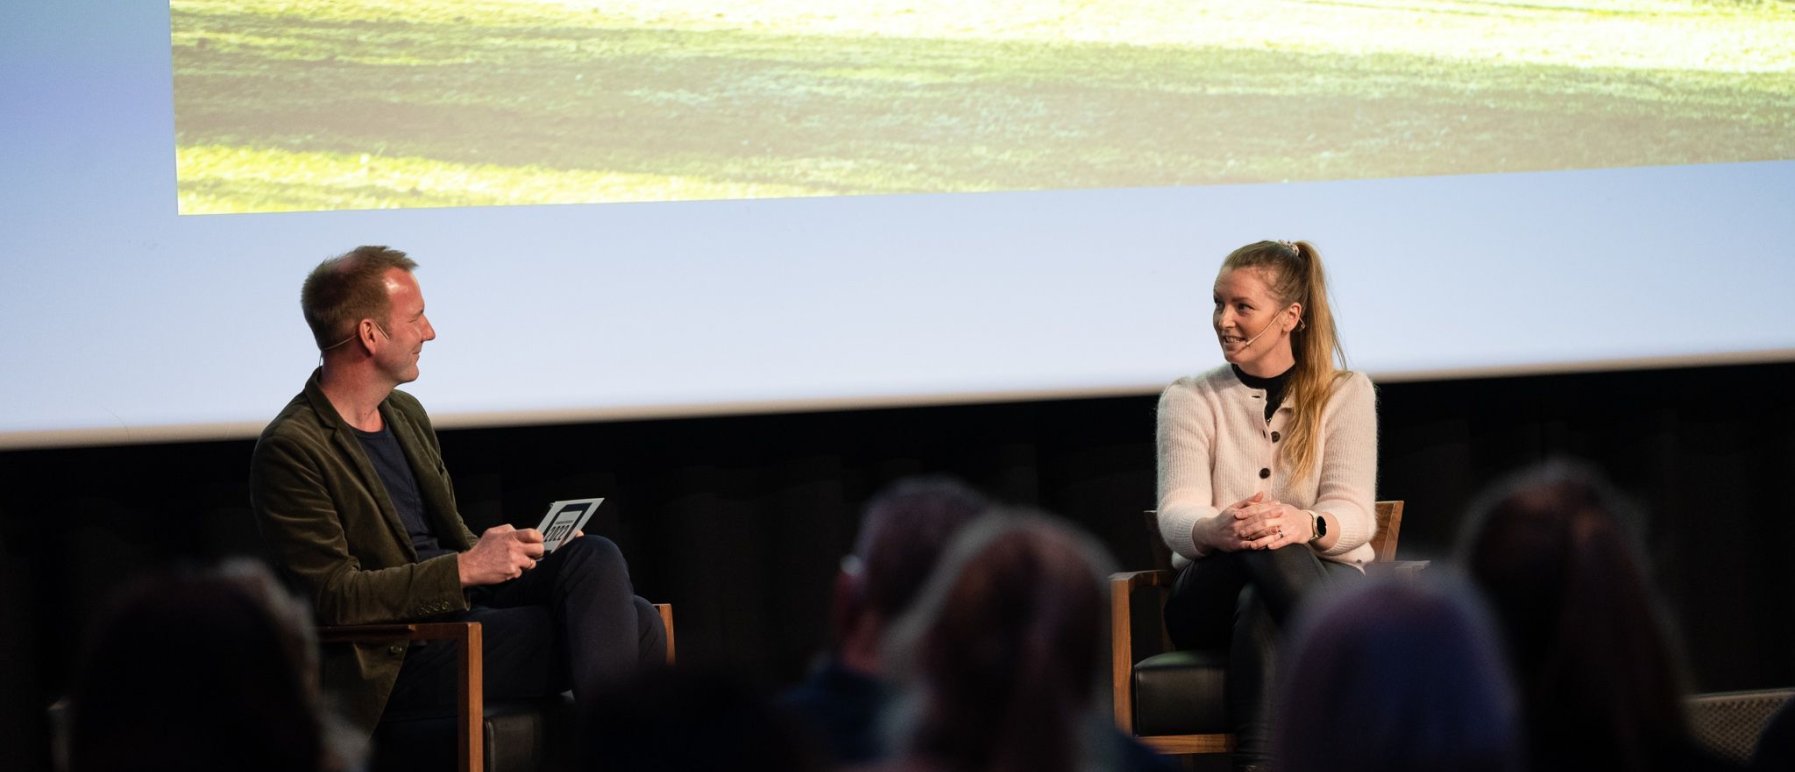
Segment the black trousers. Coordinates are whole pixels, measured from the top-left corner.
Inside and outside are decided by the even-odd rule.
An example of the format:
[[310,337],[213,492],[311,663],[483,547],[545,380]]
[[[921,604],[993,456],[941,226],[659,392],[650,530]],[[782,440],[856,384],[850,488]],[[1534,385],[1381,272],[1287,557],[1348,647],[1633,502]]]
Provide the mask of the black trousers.
[[[471,609],[444,617],[447,621],[476,621],[482,624],[485,697],[491,700],[557,695],[571,688],[582,712],[589,711],[604,692],[642,669],[665,662],[666,634],[654,606],[634,594],[625,560],[615,544],[601,537],[587,535],[562,546],[516,580],[468,590]],[[413,646],[408,651],[385,711],[387,717],[451,716],[454,711],[456,653],[453,644],[439,642]]]
[[1268,764],[1275,681],[1274,664],[1279,633],[1304,598],[1326,583],[1362,575],[1353,567],[1321,559],[1307,545],[1291,545],[1274,550],[1247,550],[1214,554],[1191,563],[1176,576],[1165,610],[1166,630],[1174,645],[1181,649],[1225,650],[1229,653],[1226,686],[1228,709],[1236,737],[1235,764]]

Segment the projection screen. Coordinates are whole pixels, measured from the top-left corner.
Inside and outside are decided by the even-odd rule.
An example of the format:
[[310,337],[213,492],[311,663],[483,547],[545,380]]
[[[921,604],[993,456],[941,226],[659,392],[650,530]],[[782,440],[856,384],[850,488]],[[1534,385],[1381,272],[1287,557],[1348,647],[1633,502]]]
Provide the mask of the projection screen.
[[252,436],[299,387],[319,359],[296,306],[300,279],[318,260],[370,242],[411,252],[440,338],[425,348],[416,393],[443,427],[1137,393],[1220,363],[1208,322],[1215,265],[1234,246],[1264,238],[1312,240],[1326,257],[1350,365],[1383,380],[1790,359],[1795,335],[1783,306],[1795,283],[1795,8],[1788,3],[1619,0],[1268,2],[985,2],[380,0],[310,3],[251,0],[116,4],[82,1],[0,8],[0,141],[7,171],[0,262],[0,447]]

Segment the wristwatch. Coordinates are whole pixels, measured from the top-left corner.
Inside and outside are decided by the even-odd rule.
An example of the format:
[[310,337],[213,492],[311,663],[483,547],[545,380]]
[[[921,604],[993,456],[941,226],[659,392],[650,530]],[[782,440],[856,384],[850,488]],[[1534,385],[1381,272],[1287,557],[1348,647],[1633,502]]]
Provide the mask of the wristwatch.
[[1308,542],[1312,544],[1318,542],[1327,535],[1327,527],[1325,518],[1318,513],[1310,511],[1312,522],[1312,530],[1313,536]]

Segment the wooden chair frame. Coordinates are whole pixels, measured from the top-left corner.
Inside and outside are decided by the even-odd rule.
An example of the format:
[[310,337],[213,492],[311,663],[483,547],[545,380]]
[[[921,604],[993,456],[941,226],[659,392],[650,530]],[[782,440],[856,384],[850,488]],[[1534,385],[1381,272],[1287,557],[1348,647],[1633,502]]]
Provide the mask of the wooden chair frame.
[[[1170,552],[1158,537],[1156,513],[1148,510],[1145,514],[1156,548],[1156,562],[1165,567],[1153,570],[1121,572],[1110,575],[1113,709],[1116,724],[1125,734],[1134,735],[1134,644],[1132,598],[1138,590],[1154,589],[1158,595],[1157,607],[1162,611],[1175,574],[1170,568]],[[1231,752],[1236,744],[1232,733],[1198,734],[1137,736],[1138,740],[1164,754],[1206,754]],[[1375,506],[1376,528],[1371,543],[1379,564],[1393,561],[1400,532],[1404,501],[1377,501]],[[1160,636],[1160,650],[1171,648],[1162,629]]]
[[[319,643],[349,643],[379,641],[453,641],[456,647],[456,730],[457,740],[456,769],[460,772],[483,772],[485,757],[483,659],[483,626],[477,622],[440,622],[329,626],[318,628]],[[671,604],[654,604],[666,631],[667,663],[673,666],[676,656],[673,617]]]

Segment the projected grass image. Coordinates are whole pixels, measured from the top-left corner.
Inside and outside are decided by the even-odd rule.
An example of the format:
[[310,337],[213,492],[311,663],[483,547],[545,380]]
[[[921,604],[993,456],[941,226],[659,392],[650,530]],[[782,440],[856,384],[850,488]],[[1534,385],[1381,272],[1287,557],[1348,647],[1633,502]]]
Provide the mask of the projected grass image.
[[944,0],[594,1],[469,0],[176,0],[171,3],[179,205],[183,214],[513,204],[577,203],[1182,185],[1523,171],[1795,158],[1795,3],[1703,2],[1668,0],[1331,0],[1116,0],[1098,3],[1029,0],[953,3]]

